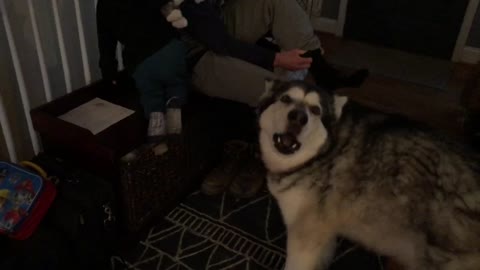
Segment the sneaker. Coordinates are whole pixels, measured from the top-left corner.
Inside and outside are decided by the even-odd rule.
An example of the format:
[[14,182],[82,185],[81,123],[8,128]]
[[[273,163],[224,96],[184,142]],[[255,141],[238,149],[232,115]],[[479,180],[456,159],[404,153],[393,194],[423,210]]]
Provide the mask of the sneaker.
[[249,150],[250,157],[243,167],[233,180],[230,186],[229,191],[237,198],[249,198],[255,196],[262,188],[265,182],[266,170],[260,158],[260,155],[256,152],[254,147],[252,146],[250,152]]
[[220,165],[215,168],[210,172],[202,183],[201,190],[204,194],[209,195],[216,195],[224,192],[227,188],[231,181],[239,171],[245,161],[248,157],[248,143],[241,141],[235,141],[237,140],[227,142],[224,147],[223,156]]

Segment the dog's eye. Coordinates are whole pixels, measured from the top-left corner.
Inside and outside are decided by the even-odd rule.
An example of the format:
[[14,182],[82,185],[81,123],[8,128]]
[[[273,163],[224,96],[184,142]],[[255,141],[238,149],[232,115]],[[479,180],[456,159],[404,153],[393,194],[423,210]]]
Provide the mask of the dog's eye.
[[285,95],[281,97],[280,100],[282,102],[286,104],[289,104],[293,101],[291,97],[287,95]]
[[321,108],[318,106],[310,106],[310,110],[312,114],[316,115],[320,115],[321,113]]

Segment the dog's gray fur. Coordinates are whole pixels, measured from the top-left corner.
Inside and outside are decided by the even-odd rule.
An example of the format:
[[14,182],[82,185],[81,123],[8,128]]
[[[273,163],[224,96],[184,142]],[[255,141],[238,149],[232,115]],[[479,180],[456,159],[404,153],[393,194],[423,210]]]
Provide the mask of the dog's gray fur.
[[[374,112],[327,92],[302,82],[267,81],[267,90],[259,105],[260,144],[263,160],[268,170],[268,188],[279,203],[288,232],[286,270],[310,270],[327,268],[335,247],[336,236],[343,236],[359,243],[372,250],[397,260],[410,270],[480,270],[480,169],[479,156],[460,145],[394,116]],[[292,154],[281,154],[273,141],[274,134],[284,132],[289,129],[288,113],[294,108],[304,108],[308,116],[308,120],[301,132],[296,134],[298,142],[303,146]],[[313,106],[321,106],[321,115],[316,115],[308,110]],[[281,98],[289,94],[289,99]]]

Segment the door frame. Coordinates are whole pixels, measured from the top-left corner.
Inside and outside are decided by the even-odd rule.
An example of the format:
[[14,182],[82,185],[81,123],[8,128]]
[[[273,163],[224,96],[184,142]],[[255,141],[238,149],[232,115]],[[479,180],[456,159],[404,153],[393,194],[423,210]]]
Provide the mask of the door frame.
[[[459,33],[457,38],[456,45],[453,54],[451,61],[455,62],[462,62],[474,64],[480,60],[480,48],[471,47],[466,44],[469,36],[480,0],[470,0],[467,6],[462,25]],[[480,14],[477,15],[480,16]]]
[[[480,61],[480,48],[471,47],[466,44],[469,36],[480,0],[470,0],[467,6],[460,31],[458,35],[456,43],[451,60],[454,62],[461,62],[474,64]],[[339,0],[339,12],[336,20],[334,19],[322,17],[313,17],[311,18],[313,26],[315,30],[330,33],[335,35],[338,37],[342,37],[344,33],[344,29],[348,5],[348,0]],[[308,0],[309,3],[315,1],[324,1],[322,0]]]

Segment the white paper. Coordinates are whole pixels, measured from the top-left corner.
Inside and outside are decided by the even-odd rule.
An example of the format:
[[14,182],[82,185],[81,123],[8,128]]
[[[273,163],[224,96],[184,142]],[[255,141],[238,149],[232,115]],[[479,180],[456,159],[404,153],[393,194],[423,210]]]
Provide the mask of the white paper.
[[66,121],[91,131],[93,134],[97,134],[106,129],[112,125],[133,114],[134,111],[114,104],[99,98],[95,98],[90,101],[85,103],[62,115],[59,118]]

